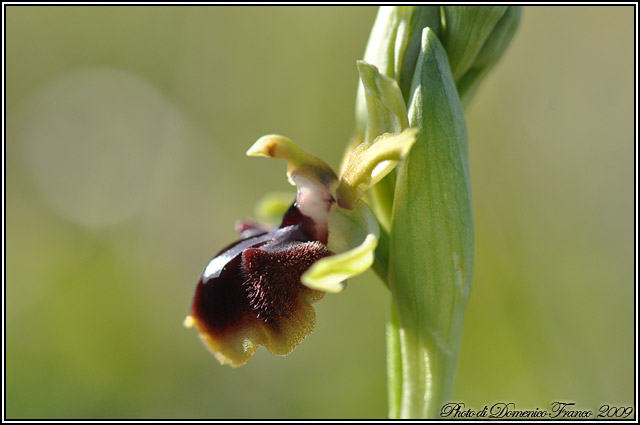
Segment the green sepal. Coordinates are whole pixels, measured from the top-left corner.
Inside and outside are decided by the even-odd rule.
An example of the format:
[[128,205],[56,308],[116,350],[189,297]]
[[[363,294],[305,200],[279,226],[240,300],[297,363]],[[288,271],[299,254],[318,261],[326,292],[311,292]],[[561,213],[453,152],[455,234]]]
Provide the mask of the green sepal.
[[377,220],[368,206],[365,202],[359,201],[353,209],[344,209],[335,204],[332,208],[329,217],[329,233],[328,248],[336,254],[319,260],[308,270],[304,273],[301,279],[302,283],[310,288],[333,293],[340,292],[345,286],[345,280],[349,278],[363,273],[372,266],[380,232]]
[[325,162],[313,155],[299,148],[296,144],[286,137],[279,135],[266,135],[257,140],[247,151],[247,156],[261,156],[276,159],[282,159],[286,161],[288,166],[287,175],[289,182],[293,185],[298,185],[296,181],[296,177],[301,177],[315,183],[321,184],[331,187],[337,182],[337,178],[334,172]]

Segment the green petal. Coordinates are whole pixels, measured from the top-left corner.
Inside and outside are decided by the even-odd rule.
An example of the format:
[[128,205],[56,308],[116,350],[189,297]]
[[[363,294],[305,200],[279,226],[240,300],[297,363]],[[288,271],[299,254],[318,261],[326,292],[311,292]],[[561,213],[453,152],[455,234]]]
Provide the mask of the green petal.
[[371,267],[374,261],[374,252],[377,246],[380,230],[376,219],[368,205],[360,200],[353,210],[343,209],[336,205],[331,210],[329,221],[329,238],[328,247],[331,251],[340,253],[318,260],[302,277],[302,283],[310,288],[334,293],[339,292],[345,287],[345,280],[362,273]]
[[371,143],[362,143],[351,153],[341,177],[337,192],[337,199],[340,207],[351,209],[362,197],[363,191],[374,185],[390,172],[401,160],[407,156],[416,139],[417,129],[407,129],[399,134],[384,134],[378,137]]

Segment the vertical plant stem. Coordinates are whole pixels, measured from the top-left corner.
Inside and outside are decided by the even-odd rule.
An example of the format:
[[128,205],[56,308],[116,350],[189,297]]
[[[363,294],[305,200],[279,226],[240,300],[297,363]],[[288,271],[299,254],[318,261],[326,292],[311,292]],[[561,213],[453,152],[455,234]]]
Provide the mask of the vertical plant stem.
[[395,305],[393,299],[390,301],[390,313],[386,327],[387,351],[387,366],[388,388],[389,419],[399,419],[403,396],[402,394],[403,386],[402,354],[400,336],[400,329]]

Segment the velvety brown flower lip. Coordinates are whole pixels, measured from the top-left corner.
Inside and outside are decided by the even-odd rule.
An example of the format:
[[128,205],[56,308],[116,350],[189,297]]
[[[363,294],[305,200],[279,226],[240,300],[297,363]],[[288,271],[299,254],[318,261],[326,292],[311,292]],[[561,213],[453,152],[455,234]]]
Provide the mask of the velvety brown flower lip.
[[315,223],[308,217],[302,214],[294,203],[284,216],[281,226],[266,232],[261,228],[245,223],[238,227],[242,235],[251,235],[227,247],[211,260],[201,275],[197,285],[189,322],[195,325],[205,343],[222,363],[238,366],[245,363],[260,345],[264,345],[275,354],[289,354],[315,327],[315,313],[310,304],[321,299],[324,293],[306,287],[299,281],[302,275],[315,261],[332,254],[326,247],[328,234],[318,234]]

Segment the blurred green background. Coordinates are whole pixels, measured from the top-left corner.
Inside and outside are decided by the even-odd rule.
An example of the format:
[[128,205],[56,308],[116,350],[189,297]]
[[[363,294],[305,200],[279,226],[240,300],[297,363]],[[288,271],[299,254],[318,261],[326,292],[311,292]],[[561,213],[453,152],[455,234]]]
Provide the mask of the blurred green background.
[[[6,418],[386,418],[385,332],[388,292],[371,272],[351,282],[344,294],[327,296],[317,305],[317,330],[288,357],[274,357],[263,348],[241,369],[220,366],[199,340],[194,330],[182,328],[199,273],[213,254],[234,239],[234,219],[252,215],[254,203],[267,191],[288,190],[283,163],[245,157],[245,151],[261,134],[282,133],[337,167],[352,129],[357,74],[354,60],[361,58],[376,11],[375,7],[6,7]],[[475,281],[467,311],[454,399],[478,410],[497,401],[515,402],[518,408],[548,409],[552,401],[569,401],[584,409],[634,404],[634,8],[630,7],[526,7],[519,32],[510,49],[482,86],[467,113],[476,233]]]

